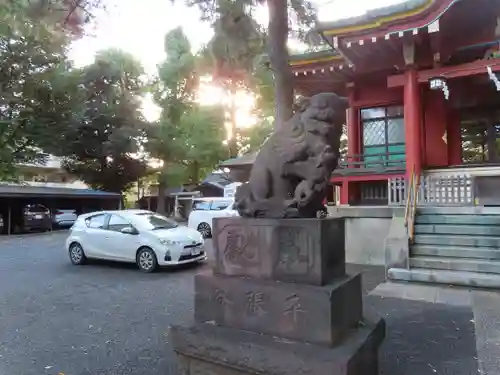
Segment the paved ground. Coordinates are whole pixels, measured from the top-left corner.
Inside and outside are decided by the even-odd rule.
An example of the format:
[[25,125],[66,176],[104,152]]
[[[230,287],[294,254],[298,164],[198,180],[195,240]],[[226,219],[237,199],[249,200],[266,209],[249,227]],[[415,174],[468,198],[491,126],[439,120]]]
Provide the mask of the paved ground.
[[380,283],[365,300],[370,308],[375,309],[385,316],[387,324],[387,337],[382,352],[382,374],[455,374],[459,375],[476,374],[500,375],[500,292],[411,284]]
[[[149,275],[141,274],[134,266],[97,263],[82,267],[71,266],[62,245],[66,233],[0,238],[0,375],[53,375],[178,375],[175,358],[169,346],[168,327],[173,324],[188,324],[192,321],[193,275],[205,267],[191,267]],[[351,265],[349,270],[364,272],[365,309],[375,310],[387,319],[387,338],[381,352],[381,373],[387,375],[468,374],[500,374],[498,346],[500,342],[500,298],[496,293],[456,290],[399,284],[380,284],[383,280],[383,270],[375,267],[362,267]]]
[[171,324],[189,323],[192,319],[193,287],[193,276],[200,268],[188,268],[148,275],[143,274],[132,266],[99,263],[81,267],[72,267],[62,246],[66,233],[57,233],[52,235],[34,235],[10,239],[0,238],[0,374],[31,375],[51,374],[80,375],[160,375],[176,374],[173,354],[168,346],[168,338],[165,334]]

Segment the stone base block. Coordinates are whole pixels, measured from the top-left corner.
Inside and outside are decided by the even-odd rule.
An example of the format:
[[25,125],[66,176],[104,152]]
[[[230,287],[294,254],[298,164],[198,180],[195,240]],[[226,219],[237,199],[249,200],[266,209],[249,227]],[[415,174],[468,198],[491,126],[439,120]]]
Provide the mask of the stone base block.
[[321,287],[302,284],[208,274],[195,275],[195,318],[197,322],[212,322],[218,325],[240,329],[323,345],[334,345],[341,341],[362,319],[362,304],[361,275],[352,275],[343,277],[332,283]]
[[340,346],[332,348],[290,341],[286,341],[270,336],[206,324],[200,324],[187,328],[175,326],[171,330],[171,337],[175,351],[178,355],[182,375],[288,375],[292,374],[309,375],[378,375],[378,349],[385,336],[385,323],[383,319],[378,318],[367,321],[350,335]]
[[345,224],[343,219],[251,219],[235,217],[229,218],[213,218],[213,242],[215,253],[214,273],[231,276],[241,276],[290,282],[295,282],[316,285],[323,285],[336,277],[341,277],[345,275]]

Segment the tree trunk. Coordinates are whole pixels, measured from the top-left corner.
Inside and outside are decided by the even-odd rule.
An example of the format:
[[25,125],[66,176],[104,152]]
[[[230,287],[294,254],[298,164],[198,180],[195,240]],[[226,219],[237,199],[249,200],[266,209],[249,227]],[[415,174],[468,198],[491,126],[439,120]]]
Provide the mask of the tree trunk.
[[189,181],[193,184],[198,185],[200,180],[200,166],[199,162],[195,161],[193,161],[190,167],[191,171],[190,173],[191,181]]
[[231,133],[231,137],[228,142],[229,152],[229,158],[234,158],[238,156],[237,135],[237,125],[236,120],[237,122],[236,116],[237,112],[236,99],[236,93],[237,89],[231,81],[229,90],[230,102],[230,119]]
[[141,198],[141,180],[139,176],[137,179],[137,202],[139,202]]
[[268,37],[268,44],[271,67],[273,71],[275,80],[276,115],[275,118],[275,131],[293,115],[293,76],[288,62],[289,56],[287,47],[288,33],[288,0],[269,0],[267,3],[269,12]]
[[166,214],[165,209],[165,191],[167,187],[166,178],[165,179],[165,174],[162,172],[159,177],[158,180],[157,204],[156,211],[157,213],[162,214]]

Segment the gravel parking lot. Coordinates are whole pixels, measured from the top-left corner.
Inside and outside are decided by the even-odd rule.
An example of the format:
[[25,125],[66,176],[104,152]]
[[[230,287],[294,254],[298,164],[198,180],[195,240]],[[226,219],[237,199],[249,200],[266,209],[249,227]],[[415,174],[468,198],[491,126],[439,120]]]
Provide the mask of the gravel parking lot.
[[[63,245],[67,232],[56,232],[48,234],[0,237],[0,375],[179,375],[176,359],[169,344],[168,327],[173,324],[190,324],[193,318],[193,275],[208,268],[208,264],[161,271],[153,274],[143,274],[133,265],[96,262],[80,267],[72,266]],[[498,293],[487,293],[487,308],[492,307],[493,315],[481,305],[459,306],[408,300],[405,296],[423,287],[416,285],[398,285],[403,290],[401,298],[389,298],[369,294],[365,299],[365,309],[375,311],[387,320],[387,337],[381,349],[380,375],[475,374],[479,371],[476,358],[498,358],[496,346],[493,355],[486,350],[476,353],[476,334],[479,342],[487,342],[484,332],[497,337],[500,327],[475,332],[473,322],[478,321],[485,327],[498,326]],[[348,265],[349,272],[362,272],[364,292],[368,293],[385,279],[383,267]],[[211,243],[207,241],[209,261],[213,253]]]
[[[0,237],[0,374],[33,375],[49,374],[80,375],[133,375],[177,374],[173,353],[168,344],[168,327],[172,324],[189,323],[192,318],[193,290],[193,275],[208,266],[193,266],[172,270],[163,270],[154,274],[143,274],[133,265],[116,264],[99,262],[80,267],[72,266],[64,248],[65,232],[55,232],[50,234],[4,237]],[[209,240],[207,244],[209,256],[211,255],[211,245]]]

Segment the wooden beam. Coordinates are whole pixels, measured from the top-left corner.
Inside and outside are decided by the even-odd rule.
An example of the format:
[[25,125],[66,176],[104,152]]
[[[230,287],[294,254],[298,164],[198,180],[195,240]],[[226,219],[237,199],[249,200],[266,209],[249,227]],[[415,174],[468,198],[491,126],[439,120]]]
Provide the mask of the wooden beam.
[[[469,63],[420,71],[418,73],[418,79],[419,83],[427,83],[431,77],[443,77],[449,79],[482,74],[487,75],[487,66],[490,66],[493,72],[500,72],[500,58],[485,60],[480,60]],[[400,87],[405,85],[405,75],[403,74],[388,76],[387,83],[388,88]]]
[[344,41],[339,39],[336,35],[333,39],[333,45],[336,51],[338,51],[340,54],[344,59],[348,65],[353,66],[354,66],[354,64],[352,60],[353,56],[352,51],[350,52],[347,51],[349,48],[346,46]]
[[405,63],[406,66],[413,66],[415,63],[415,44],[413,40],[409,41],[403,41],[403,56]]

